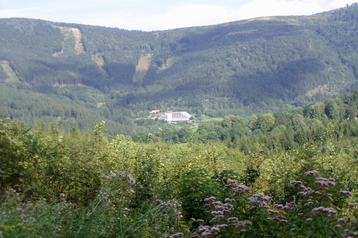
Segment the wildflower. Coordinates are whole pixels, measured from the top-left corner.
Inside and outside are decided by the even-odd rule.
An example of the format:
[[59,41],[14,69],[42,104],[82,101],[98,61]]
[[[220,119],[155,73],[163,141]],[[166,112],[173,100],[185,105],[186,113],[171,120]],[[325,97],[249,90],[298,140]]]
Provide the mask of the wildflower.
[[337,229],[342,227],[340,226],[342,225],[337,224],[333,227]]
[[208,231],[210,228],[210,226],[206,226],[208,225],[204,226],[200,226],[198,227],[198,231],[201,232]]
[[298,193],[297,194],[297,195],[306,196],[309,194],[306,192],[300,192]]
[[191,233],[191,238],[200,238],[200,236],[198,234],[194,233],[192,235]]
[[205,221],[202,219],[197,219],[196,222],[199,223],[203,223]]
[[211,228],[211,231],[214,232],[219,233],[220,232],[220,228],[216,226],[215,226]]
[[218,225],[215,225],[220,228],[220,229],[228,226],[227,224],[222,224]]
[[237,185],[236,181],[234,180],[228,179],[227,181],[227,185],[226,183],[225,188],[236,187]]
[[287,202],[283,208],[283,210],[288,210],[295,206],[294,202],[288,202],[288,204]]
[[216,198],[212,196],[203,200],[206,202],[212,202],[216,200]]
[[347,204],[351,207],[356,207],[358,204],[358,203],[354,202]]
[[172,238],[179,238],[179,236],[183,236],[183,233],[181,232],[174,234],[169,237]]
[[268,209],[268,212],[272,214],[279,214],[279,212],[271,209]]
[[285,207],[281,204],[274,204],[274,206],[273,207],[281,209],[282,209]]
[[[216,201],[212,203],[214,206],[222,206],[223,205],[221,201]],[[204,201],[205,201],[205,200],[204,199]]]
[[314,203],[315,202],[311,199],[309,199],[304,205],[304,206],[313,205]]
[[339,192],[343,195],[350,197],[352,196],[352,193],[349,191],[342,190]]
[[230,214],[231,212],[231,210],[227,208],[225,208],[221,211],[225,214]]
[[303,185],[302,181],[297,181],[295,180],[290,183],[295,186]]
[[54,232],[60,232],[62,230],[62,226],[61,225],[57,225],[54,229]]
[[227,222],[230,223],[234,222],[238,222],[238,218],[236,217],[231,217],[227,219]]
[[60,193],[59,196],[61,201],[64,202],[66,201],[66,197],[65,193]]
[[330,178],[328,179],[323,177],[320,177],[316,178],[316,179],[314,183],[318,185],[327,187],[330,186],[335,186],[335,180],[334,178]]
[[207,231],[204,232],[200,235],[203,237],[208,237],[214,234],[211,233],[213,232]]
[[252,226],[252,222],[248,220],[246,220],[243,222],[245,226],[247,225]]
[[231,179],[228,179],[227,182],[227,184],[236,184],[236,181]]
[[308,171],[303,174],[306,176],[313,176],[319,173],[317,172],[319,171],[313,170],[312,171]]
[[271,199],[271,197],[269,196],[265,196],[261,198],[265,201],[270,201]]
[[320,207],[314,208],[312,211],[312,212],[317,213],[321,212],[326,213],[333,214],[337,214],[336,210],[333,208],[327,207],[329,208],[325,208],[321,206]]
[[252,189],[249,187],[245,185],[240,185],[236,187],[236,190],[239,191],[247,192],[251,192]]
[[325,208],[321,206],[319,207],[317,207],[312,210],[314,212],[318,212],[323,210]]
[[128,183],[133,185],[134,183],[135,185],[136,181],[130,173],[128,173],[127,176],[127,181]]
[[240,221],[231,225],[235,226],[236,228],[240,227],[244,227],[245,226],[243,221]]
[[258,206],[258,207],[263,208],[270,208],[266,202],[261,202]]
[[312,221],[312,218],[307,218],[306,221]]
[[228,203],[231,202],[231,203],[235,202],[235,199],[225,198],[224,202]]
[[349,222],[348,221],[348,219],[346,218],[340,218],[339,217],[338,222],[345,223]]
[[218,220],[216,219],[219,217],[215,216],[214,218],[209,221],[209,223],[212,223]]

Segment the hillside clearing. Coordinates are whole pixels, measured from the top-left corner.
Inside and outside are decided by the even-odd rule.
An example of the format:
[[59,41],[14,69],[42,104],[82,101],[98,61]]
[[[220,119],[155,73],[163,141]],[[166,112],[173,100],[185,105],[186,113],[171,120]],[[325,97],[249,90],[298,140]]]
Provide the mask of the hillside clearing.
[[146,56],[141,56],[136,66],[136,70],[134,75],[133,78],[133,82],[142,82],[149,68],[151,61],[151,55],[149,54]]
[[2,60],[1,62],[0,60],[0,64],[5,72],[8,76],[7,80],[6,78],[5,81],[6,82],[19,82],[19,78],[17,77],[15,73],[10,66],[8,61]]

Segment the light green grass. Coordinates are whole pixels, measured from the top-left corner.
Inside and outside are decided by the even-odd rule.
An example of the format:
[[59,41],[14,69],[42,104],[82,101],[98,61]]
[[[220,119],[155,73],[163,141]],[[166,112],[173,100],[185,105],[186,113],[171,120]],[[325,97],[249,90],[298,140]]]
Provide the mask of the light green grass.
[[10,66],[8,62],[9,61],[0,61],[0,63],[4,71],[8,76],[7,82],[13,82],[15,83],[20,81],[18,77],[17,77],[15,73]]

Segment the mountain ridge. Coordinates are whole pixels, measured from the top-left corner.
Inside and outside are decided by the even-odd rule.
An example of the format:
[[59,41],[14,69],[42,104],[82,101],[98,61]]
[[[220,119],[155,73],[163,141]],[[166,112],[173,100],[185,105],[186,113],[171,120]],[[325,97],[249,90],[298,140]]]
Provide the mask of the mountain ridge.
[[[8,82],[2,82],[0,88],[13,87],[28,93],[35,92],[70,99],[71,103],[75,103],[95,111],[105,119],[122,123],[120,110],[128,111],[125,121],[144,116],[151,109],[168,110],[186,110],[195,115],[223,116],[229,114],[239,114],[247,118],[253,113],[274,112],[296,107],[354,90],[357,84],[358,32],[358,7],[356,3],[351,6],[309,16],[288,16],[256,18],[208,26],[181,28],[163,31],[138,31],[78,24],[61,23],[23,18],[0,19],[0,60],[9,62],[0,67],[0,79],[7,75],[4,69],[5,65],[11,68],[19,81],[10,86]],[[7,112],[6,117],[15,115],[12,109],[4,100],[3,105]],[[17,101],[15,95],[10,95],[8,100]]]

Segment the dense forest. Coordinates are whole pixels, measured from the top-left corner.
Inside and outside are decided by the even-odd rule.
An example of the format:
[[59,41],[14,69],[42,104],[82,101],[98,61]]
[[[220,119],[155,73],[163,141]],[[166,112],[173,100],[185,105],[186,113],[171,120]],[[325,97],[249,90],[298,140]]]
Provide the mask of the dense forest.
[[76,126],[67,131],[63,130],[59,119],[52,121],[49,126],[35,123],[31,128],[23,122],[2,118],[0,122],[0,234],[5,237],[219,237],[357,237],[358,221],[357,198],[358,184],[357,162],[358,156],[358,91],[341,97],[311,104],[303,108],[271,114],[253,114],[247,123],[241,116],[228,115],[218,124],[202,124],[195,132],[184,127],[175,132],[158,128],[156,134],[135,134],[133,138],[124,135],[110,136],[103,121],[97,124],[92,130],[82,131]]
[[[63,127],[77,126],[82,129],[92,127],[101,120],[105,120],[112,134],[122,133],[132,135],[134,131],[143,131],[143,122],[137,123],[137,119],[149,118],[149,111],[153,109],[166,110],[186,110],[196,118],[221,117],[231,114],[240,115],[247,120],[252,114],[285,111],[353,91],[357,88],[357,33],[358,5],[353,4],[344,8],[309,16],[301,16],[258,18],[210,26],[147,32],[76,24],[59,23],[29,19],[0,19],[0,66],[1,114],[7,117],[23,120],[31,125],[36,120],[47,122],[59,117],[63,120]],[[148,124],[155,124],[153,130],[159,126],[154,122],[144,122]]]

